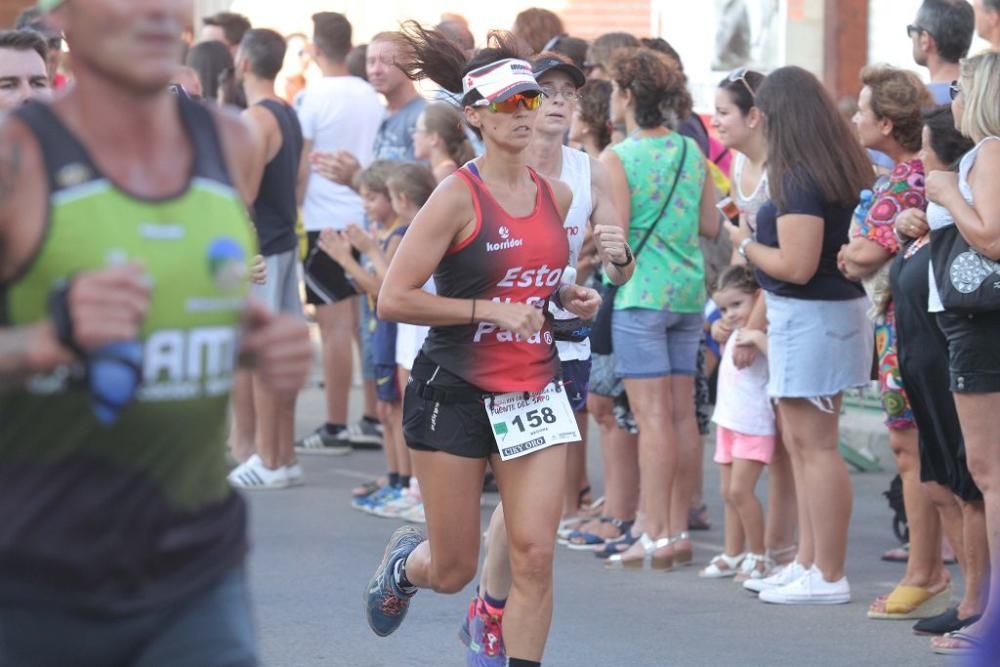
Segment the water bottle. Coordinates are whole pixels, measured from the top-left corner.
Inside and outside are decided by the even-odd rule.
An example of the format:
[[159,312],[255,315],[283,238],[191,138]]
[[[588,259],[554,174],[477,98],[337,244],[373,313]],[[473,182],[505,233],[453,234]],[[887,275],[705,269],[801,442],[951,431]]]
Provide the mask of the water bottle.
[[91,408],[96,418],[102,425],[109,426],[117,421],[123,409],[134,400],[142,381],[143,367],[143,345],[139,340],[133,340],[105,345],[90,355],[86,363]]
[[860,192],[860,199],[854,213],[855,224],[859,225],[863,224],[873,203],[874,196],[872,190],[866,189]]
[[[113,425],[119,418],[122,410],[133,401],[142,382],[144,347],[138,339],[108,344],[91,353],[86,360],[87,378],[91,408],[98,422],[106,426]],[[106,264],[111,267],[127,262],[126,254],[120,250],[113,250],[108,253]]]

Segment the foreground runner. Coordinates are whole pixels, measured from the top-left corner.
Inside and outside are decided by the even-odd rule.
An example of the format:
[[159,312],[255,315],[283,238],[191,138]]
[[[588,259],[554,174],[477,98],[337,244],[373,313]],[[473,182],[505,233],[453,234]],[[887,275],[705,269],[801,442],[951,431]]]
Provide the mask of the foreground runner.
[[[560,372],[552,332],[542,310],[548,298],[558,298],[574,314],[589,320],[601,302],[595,291],[559,283],[569,256],[563,222],[573,198],[567,185],[540,177],[524,163],[542,94],[527,62],[518,59],[509,35],[493,34],[490,45],[470,61],[442,35],[410,23],[406,33],[415,57],[408,68],[413,78],[429,78],[451,92],[461,93],[466,119],[485,141],[485,155],[443,181],[409,228],[384,282],[378,305],[381,317],[433,327],[413,370],[404,401],[404,429],[421,486],[430,538],[426,541],[414,528],[401,528],[393,536],[366,593],[367,620],[375,633],[383,637],[397,630],[418,587],[455,594],[476,575],[480,534],[479,502],[487,458],[495,473],[506,508],[513,580],[505,621],[510,665],[540,665],[552,614],[552,554],[562,505],[566,448],[548,446],[579,438],[565,393],[553,381]],[[432,295],[420,289],[433,272],[439,295]],[[503,441],[507,460],[502,462],[497,440]]]
[[4,307],[0,343],[0,512],[6,518],[0,537],[0,665],[248,667],[257,663],[243,565],[247,548],[245,504],[227,485],[224,441],[230,385],[237,356],[251,360],[273,392],[297,392],[304,382],[311,355],[305,323],[246,305],[247,271],[254,247],[245,205],[254,138],[241,122],[166,91],[180,54],[180,33],[189,18],[189,3],[177,0],[72,0],[50,3],[52,24],[71,36],[76,87],[51,107],[29,104],[0,124],[0,284]]
[[[544,96],[528,155],[529,164],[546,177],[557,178],[569,185],[575,196],[564,225],[570,249],[568,267],[576,267],[588,223],[593,225],[594,235],[605,274],[616,284],[624,284],[634,272],[635,264],[610,195],[610,184],[602,164],[584,152],[562,145],[575,111],[578,91],[586,81],[583,72],[562,58],[543,53],[532,60],[533,72]],[[502,667],[506,662],[500,628],[511,583],[510,560],[502,505],[495,510],[486,539],[486,555],[477,595],[472,602],[461,636],[468,647],[467,664]],[[556,311],[556,337],[563,378],[580,427],[586,422],[587,413],[582,411],[586,404],[590,375],[590,355],[589,328],[565,311]],[[572,443],[581,446],[568,448],[569,467],[577,460],[578,471],[569,470],[564,497],[563,518],[571,517],[578,509],[579,477],[586,465],[583,443]]]

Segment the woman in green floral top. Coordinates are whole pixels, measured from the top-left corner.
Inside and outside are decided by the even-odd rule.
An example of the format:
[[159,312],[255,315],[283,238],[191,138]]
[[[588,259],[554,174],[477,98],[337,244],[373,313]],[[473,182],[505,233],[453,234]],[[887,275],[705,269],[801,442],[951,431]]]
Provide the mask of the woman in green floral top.
[[[714,188],[705,158],[694,141],[664,127],[691,113],[691,101],[683,74],[674,60],[647,47],[617,51],[609,69],[613,86],[611,102],[612,122],[625,124],[630,137],[605,151],[601,158],[610,175],[617,207],[622,214],[631,247],[637,250],[637,265],[633,279],[619,290],[614,301],[613,338],[617,374],[622,377],[639,427],[640,489],[644,511],[642,538],[630,550],[609,559],[609,567],[650,567],[668,570],[673,564],[691,562],[691,548],[686,531],[691,492],[690,483],[698,434],[692,395],[698,348],[703,328],[702,313],[705,301],[703,260],[698,241],[699,234],[713,238],[720,230]],[[650,229],[648,241],[639,248]]]

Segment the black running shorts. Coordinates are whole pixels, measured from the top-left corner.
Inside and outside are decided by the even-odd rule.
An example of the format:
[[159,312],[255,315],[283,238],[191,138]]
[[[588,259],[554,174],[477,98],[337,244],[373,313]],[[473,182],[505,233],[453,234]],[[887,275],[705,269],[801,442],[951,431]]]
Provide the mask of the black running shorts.
[[[304,274],[306,289],[306,302],[313,305],[328,305],[357,295],[358,291],[341,266],[324,252],[318,248],[317,244],[320,232],[307,232],[308,249],[307,258],[304,263]],[[354,255],[355,259],[360,259],[360,254],[355,250]]]
[[[403,404],[403,428],[405,440],[410,448],[420,451],[439,451],[467,458],[486,458],[499,452],[483,402],[480,398],[483,392],[455,375],[440,367],[421,352],[414,363],[410,379],[405,390]],[[448,400],[433,400],[422,395],[420,388],[425,385],[448,395]]]

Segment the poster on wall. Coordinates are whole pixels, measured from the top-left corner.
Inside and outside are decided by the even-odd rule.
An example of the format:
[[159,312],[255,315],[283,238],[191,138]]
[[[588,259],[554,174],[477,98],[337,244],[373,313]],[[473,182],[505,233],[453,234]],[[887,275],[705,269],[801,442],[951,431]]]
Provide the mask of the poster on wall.
[[738,67],[749,66],[762,71],[769,71],[780,66],[781,51],[782,17],[780,0],[715,0],[717,23],[712,69],[718,71],[730,71]]

